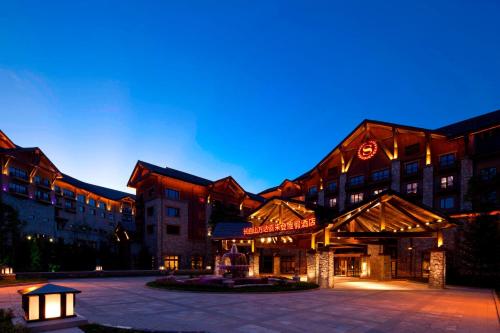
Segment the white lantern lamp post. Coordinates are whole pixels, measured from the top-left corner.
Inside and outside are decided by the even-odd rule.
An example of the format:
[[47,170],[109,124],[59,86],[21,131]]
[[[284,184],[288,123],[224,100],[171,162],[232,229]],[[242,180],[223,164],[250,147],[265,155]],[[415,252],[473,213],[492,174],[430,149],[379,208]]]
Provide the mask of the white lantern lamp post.
[[13,271],[12,267],[6,266],[7,265],[4,265],[0,266],[0,279],[11,280],[15,280],[16,276]]
[[75,306],[75,295],[81,291],[74,289],[52,284],[46,284],[42,286],[31,287],[17,291],[22,295],[22,305],[25,315],[25,319],[28,323],[33,322],[76,317]]

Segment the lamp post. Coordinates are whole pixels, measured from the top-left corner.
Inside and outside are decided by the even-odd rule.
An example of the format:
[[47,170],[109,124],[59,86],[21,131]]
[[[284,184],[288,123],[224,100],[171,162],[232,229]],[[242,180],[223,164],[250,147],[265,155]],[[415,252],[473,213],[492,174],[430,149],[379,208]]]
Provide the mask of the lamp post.
[[74,289],[52,284],[47,284],[37,287],[31,287],[17,291],[22,295],[22,307],[24,311],[26,322],[46,321],[47,320],[68,318],[76,316],[75,309],[75,295],[81,291]]
[[0,279],[11,280],[15,280],[16,276],[13,271],[13,268],[9,266],[3,265],[1,266],[0,267]]

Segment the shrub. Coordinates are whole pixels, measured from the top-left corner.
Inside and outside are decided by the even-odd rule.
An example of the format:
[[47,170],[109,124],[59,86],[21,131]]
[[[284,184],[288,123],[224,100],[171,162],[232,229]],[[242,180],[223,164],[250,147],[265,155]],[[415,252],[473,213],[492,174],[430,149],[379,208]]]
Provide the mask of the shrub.
[[0,332],[5,333],[29,333],[29,330],[25,327],[17,325],[16,326],[12,324],[11,319],[13,318],[13,314],[11,309],[0,309]]

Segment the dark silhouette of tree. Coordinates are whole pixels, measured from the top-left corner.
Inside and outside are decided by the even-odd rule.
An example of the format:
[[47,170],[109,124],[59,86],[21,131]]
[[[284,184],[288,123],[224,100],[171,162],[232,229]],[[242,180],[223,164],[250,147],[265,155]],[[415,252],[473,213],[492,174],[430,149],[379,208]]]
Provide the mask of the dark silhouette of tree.
[[479,212],[483,212],[483,214],[469,221],[459,224],[456,250],[453,252],[454,261],[451,273],[452,282],[456,282],[461,283],[484,287],[488,286],[500,288],[500,218],[496,215],[491,215],[487,213],[494,209],[498,209],[498,201],[497,197],[499,185],[499,178],[498,175],[489,179],[482,179],[478,177],[472,177],[469,183],[469,189],[466,198],[472,202],[474,211]]
[[20,231],[23,224],[19,219],[17,210],[8,204],[4,203],[0,194],[0,264],[4,263],[5,264],[14,265],[15,249],[18,241],[20,237]]

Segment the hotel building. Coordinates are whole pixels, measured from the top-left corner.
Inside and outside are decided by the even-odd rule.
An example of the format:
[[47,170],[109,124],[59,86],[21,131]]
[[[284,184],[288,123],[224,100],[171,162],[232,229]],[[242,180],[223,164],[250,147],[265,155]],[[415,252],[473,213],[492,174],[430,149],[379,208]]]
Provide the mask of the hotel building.
[[122,238],[126,242],[135,231],[134,212],[135,196],[127,193],[86,183],[62,173],[38,147],[30,148],[21,147],[13,143],[4,133],[0,131],[0,161],[2,169],[0,197],[3,202],[15,208],[19,214],[19,218],[24,224],[22,230],[23,237],[31,238],[45,238],[50,241],[61,241],[67,243],[84,243],[95,248],[99,248],[101,244],[108,242],[110,237]]
[[[435,129],[429,129],[371,120],[364,120],[341,142],[310,170],[294,179],[285,179],[281,184],[256,194],[248,193],[231,177],[212,181],[169,168],[159,167],[139,160],[128,183],[137,190],[137,225],[157,264],[175,268],[212,266],[217,263],[218,255],[235,244],[248,254],[252,275],[299,275],[329,287],[335,275],[379,278],[414,277],[428,278],[437,286],[444,284],[445,249],[453,249],[459,239],[456,226],[470,221],[481,214],[498,215],[498,189],[491,185],[500,164],[500,110]],[[468,196],[470,180],[484,185],[484,191]]]

